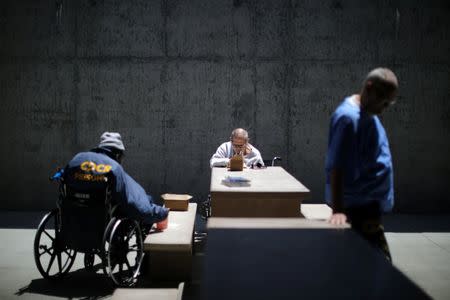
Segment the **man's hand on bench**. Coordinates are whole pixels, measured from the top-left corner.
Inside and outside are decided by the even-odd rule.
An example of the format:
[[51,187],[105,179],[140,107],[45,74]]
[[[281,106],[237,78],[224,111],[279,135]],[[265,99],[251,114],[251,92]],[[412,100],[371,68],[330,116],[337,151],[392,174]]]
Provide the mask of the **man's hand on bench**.
[[162,231],[168,228],[168,221],[169,217],[168,216],[163,220],[161,221],[156,223],[156,230],[161,231]]

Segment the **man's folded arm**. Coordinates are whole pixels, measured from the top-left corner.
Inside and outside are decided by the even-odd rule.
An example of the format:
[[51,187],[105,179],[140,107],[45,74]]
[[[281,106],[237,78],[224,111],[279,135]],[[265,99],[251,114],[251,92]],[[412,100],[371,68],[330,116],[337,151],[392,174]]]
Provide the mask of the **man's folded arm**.
[[229,158],[218,158],[212,157],[210,161],[210,167],[226,167],[229,161]]
[[219,147],[218,147],[216,151],[213,155],[210,160],[210,167],[226,167],[229,161],[229,158],[228,158],[225,144],[223,144]]

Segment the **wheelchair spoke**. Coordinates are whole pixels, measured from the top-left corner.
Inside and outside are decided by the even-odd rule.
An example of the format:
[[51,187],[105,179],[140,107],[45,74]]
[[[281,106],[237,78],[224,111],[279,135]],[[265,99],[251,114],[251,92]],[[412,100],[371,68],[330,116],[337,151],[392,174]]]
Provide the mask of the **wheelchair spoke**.
[[61,252],[58,252],[57,255],[57,259],[59,271],[61,274],[62,270],[62,265],[61,256]]
[[129,270],[132,270],[132,268],[129,263],[127,257],[125,260],[125,264],[126,264]]
[[55,237],[56,237],[58,229],[57,219],[58,217],[56,214],[54,217],[54,223]]
[[49,237],[47,238],[50,238],[52,242],[54,241],[54,237],[50,236],[49,232],[48,234],[47,231],[44,230],[43,233]]
[[70,260],[69,259],[65,260],[65,261],[61,268],[61,273],[63,269],[64,270],[65,270],[67,266],[70,262]]
[[49,250],[53,250],[53,247],[49,248],[44,247],[40,249],[44,249],[45,250],[41,253],[39,253],[39,256],[41,256],[46,253],[47,253],[51,256],[54,254]]
[[136,228],[133,228],[132,232],[131,230],[130,232],[127,236],[126,241],[128,243],[132,236],[135,234]]
[[117,265],[118,264],[114,261],[112,261],[111,264],[111,273],[114,271]]
[[68,257],[67,256],[67,260],[66,258],[63,267],[62,265],[62,270],[65,270],[68,265],[69,265],[71,261],[73,256],[71,256],[68,252],[67,254],[67,250],[64,250],[64,253],[66,253]]
[[53,255],[51,257],[49,264],[47,268],[46,273],[49,274],[51,267],[53,264],[56,254],[57,253],[53,253]]

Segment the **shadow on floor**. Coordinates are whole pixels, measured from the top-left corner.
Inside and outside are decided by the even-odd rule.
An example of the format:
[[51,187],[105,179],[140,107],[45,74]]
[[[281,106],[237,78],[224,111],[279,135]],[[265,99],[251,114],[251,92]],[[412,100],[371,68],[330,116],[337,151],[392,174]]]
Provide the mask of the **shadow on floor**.
[[[101,299],[111,297],[114,291],[117,287],[108,276],[101,272],[101,263],[94,266],[94,271],[88,271],[84,269],[80,269],[69,273],[61,279],[55,280],[50,280],[42,278],[33,279],[29,284],[22,287],[14,293],[17,296],[28,294],[41,295],[71,299],[75,298],[80,299]],[[148,279],[149,271],[146,267],[148,263],[144,262],[137,284],[132,288],[178,288],[179,281],[152,281]],[[196,299],[199,292],[199,269],[201,257],[194,257],[194,273],[195,280],[191,282],[186,282],[183,299]]]
[[23,294],[35,294],[59,297],[71,299],[73,298],[90,299],[101,299],[111,295],[115,288],[108,276],[87,271],[82,269],[68,273],[64,278],[57,280],[49,280],[42,278],[34,279],[27,285],[19,289],[15,294],[15,295],[19,296]]
[[450,214],[435,214],[431,215],[409,214],[390,214],[383,217],[383,221],[386,232],[402,232],[406,233],[429,232],[450,232]]

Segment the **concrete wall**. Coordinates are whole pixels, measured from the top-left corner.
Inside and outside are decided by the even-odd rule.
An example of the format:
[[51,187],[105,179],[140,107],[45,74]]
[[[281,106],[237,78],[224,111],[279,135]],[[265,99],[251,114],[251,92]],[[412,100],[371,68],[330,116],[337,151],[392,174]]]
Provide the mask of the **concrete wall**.
[[310,202],[323,202],[324,165],[329,116],[343,97],[358,90],[362,79],[370,69],[381,65],[392,68],[399,76],[401,88],[399,100],[384,116],[383,121],[389,135],[395,164],[396,210],[404,212],[450,212],[450,101],[449,77],[450,49],[450,8],[447,1],[297,1],[193,0],[187,1],[55,0],[13,0],[0,3],[0,136],[3,144],[0,150],[0,209],[23,210],[54,208],[57,188],[47,180],[55,167],[64,165],[74,153],[96,145],[100,134],[106,130],[118,131],[123,135],[127,149],[124,167],[154,196],[164,192],[189,193],[202,201],[209,191],[209,158],[219,144],[228,139],[231,130],[238,126],[248,128],[253,142],[267,159],[277,155],[284,157],[282,165],[313,191]]

